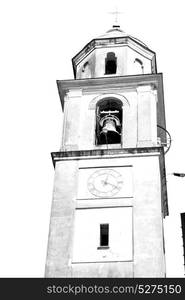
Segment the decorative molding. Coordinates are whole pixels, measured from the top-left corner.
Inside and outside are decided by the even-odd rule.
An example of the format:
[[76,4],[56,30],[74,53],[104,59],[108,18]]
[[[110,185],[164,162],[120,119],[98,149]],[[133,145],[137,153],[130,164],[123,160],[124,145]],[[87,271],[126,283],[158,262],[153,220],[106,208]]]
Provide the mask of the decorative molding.
[[94,110],[96,107],[96,105],[99,101],[109,99],[113,99],[117,100],[117,99],[121,101],[124,107],[124,105],[126,105],[130,106],[130,104],[127,98],[124,96],[120,94],[114,93],[104,93],[100,95],[99,95],[93,99],[91,101],[89,104],[89,108],[90,110]]

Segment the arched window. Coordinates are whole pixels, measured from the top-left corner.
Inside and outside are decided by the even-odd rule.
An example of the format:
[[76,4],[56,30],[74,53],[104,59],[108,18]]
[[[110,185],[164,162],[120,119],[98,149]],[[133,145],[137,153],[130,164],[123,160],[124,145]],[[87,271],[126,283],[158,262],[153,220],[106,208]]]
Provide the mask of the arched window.
[[115,54],[114,52],[110,52],[106,54],[108,55],[107,56],[105,60],[105,74],[116,74],[117,66],[117,57],[116,59]]
[[85,62],[84,66],[83,64],[82,72],[85,72],[85,69],[88,67],[89,63],[87,62]]
[[101,101],[97,103],[96,112],[96,143],[97,145],[106,144],[114,144],[121,143],[122,120],[122,103],[120,100],[112,98],[108,98],[108,99],[101,100]]
[[134,61],[134,64],[136,64],[135,70],[136,74],[144,74],[144,66],[142,61],[138,58],[137,57]]
[[82,68],[81,73],[81,78],[91,78],[91,71],[89,62],[85,62]]

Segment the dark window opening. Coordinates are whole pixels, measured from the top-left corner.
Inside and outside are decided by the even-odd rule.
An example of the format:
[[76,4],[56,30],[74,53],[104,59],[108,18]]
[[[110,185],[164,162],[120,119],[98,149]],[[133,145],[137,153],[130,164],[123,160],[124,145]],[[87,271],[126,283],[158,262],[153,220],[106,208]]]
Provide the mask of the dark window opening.
[[100,224],[100,245],[101,247],[105,247],[107,246],[108,248],[109,242],[109,224]]
[[117,68],[117,57],[116,59],[115,54],[114,52],[110,52],[106,54],[108,55],[107,56],[105,60],[105,74],[116,74]]
[[114,144],[121,143],[121,139],[122,119],[122,103],[120,100],[114,99],[106,99],[108,100],[103,100],[97,105],[96,116],[96,144],[100,145],[103,144]]

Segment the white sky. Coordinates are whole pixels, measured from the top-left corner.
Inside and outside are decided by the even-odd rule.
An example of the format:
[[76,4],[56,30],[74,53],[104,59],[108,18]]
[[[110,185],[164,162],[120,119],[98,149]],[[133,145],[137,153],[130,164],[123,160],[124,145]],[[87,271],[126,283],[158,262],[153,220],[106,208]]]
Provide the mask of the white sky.
[[[51,161],[50,152],[59,150],[62,130],[62,112],[55,79],[68,79],[73,78],[71,59],[86,43],[110,29],[113,24],[113,17],[107,13],[115,9],[116,1],[120,11],[125,13],[118,18],[122,29],[146,43],[157,55],[158,72],[163,72],[167,127],[172,136],[172,147],[166,158],[167,173],[176,172],[185,172],[185,163],[184,154],[185,142],[183,132],[185,125],[185,98],[184,93],[185,47],[184,36],[185,20],[184,15],[185,5],[183,0],[170,1],[164,0],[125,0],[119,1],[111,0],[66,0],[1,0],[0,5],[0,99],[1,103],[0,116],[1,133],[0,162],[1,185],[0,192],[0,277],[43,277],[44,273],[52,196],[54,170]],[[167,275],[171,277],[176,276],[182,277],[184,273],[182,251],[181,229],[179,212],[185,212],[185,179],[175,177],[168,175],[168,190],[170,215],[165,222],[167,269]]]

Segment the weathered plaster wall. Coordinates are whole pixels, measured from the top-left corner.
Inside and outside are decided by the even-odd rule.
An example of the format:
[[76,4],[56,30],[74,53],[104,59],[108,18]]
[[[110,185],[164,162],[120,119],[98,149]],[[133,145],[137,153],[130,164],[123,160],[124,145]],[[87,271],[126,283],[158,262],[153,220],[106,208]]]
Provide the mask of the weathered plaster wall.
[[75,160],[72,161],[63,161],[62,163],[56,164],[55,173],[53,196],[51,212],[50,227],[48,246],[48,250],[46,264],[46,272],[45,270],[46,277],[72,277],[71,269],[69,263],[71,257],[74,226],[75,205],[77,186],[76,184],[77,180],[77,168],[78,162]]
[[[163,242],[163,225],[162,220],[160,171],[159,162],[159,156],[153,153],[146,155],[127,155],[120,157],[113,156],[108,158],[100,157],[87,157],[84,159],[66,159],[59,161],[56,165],[53,199],[47,259],[46,272],[46,277],[165,277],[164,247]],[[117,262],[113,261],[107,262],[101,260],[92,262],[73,262],[73,256],[74,240],[75,228],[74,226],[76,209],[88,210],[93,208],[102,207],[105,211],[110,205],[115,208],[122,207],[122,208],[130,206],[133,210],[133,229],[132,234],[133,258],[130,262],[124,261],[123,257]],[[117,166],[132,166],[132,174],[133,196],[128,198],[127,196],[111,198],[112,199],[98,199],[94,200],[86,196],[82,200],[78,199],[78,180],[79,168],[87,168],[87,170],[97,167],[103,168],[108,167],[113,169]],[[84,176],[84,187],[87,183],[88,177]],[[120,245],[120,247],[126,247],[126,245]],[[87,235],[87,239],[92,237]],[[89,226],[85,223],[84,226]]]

